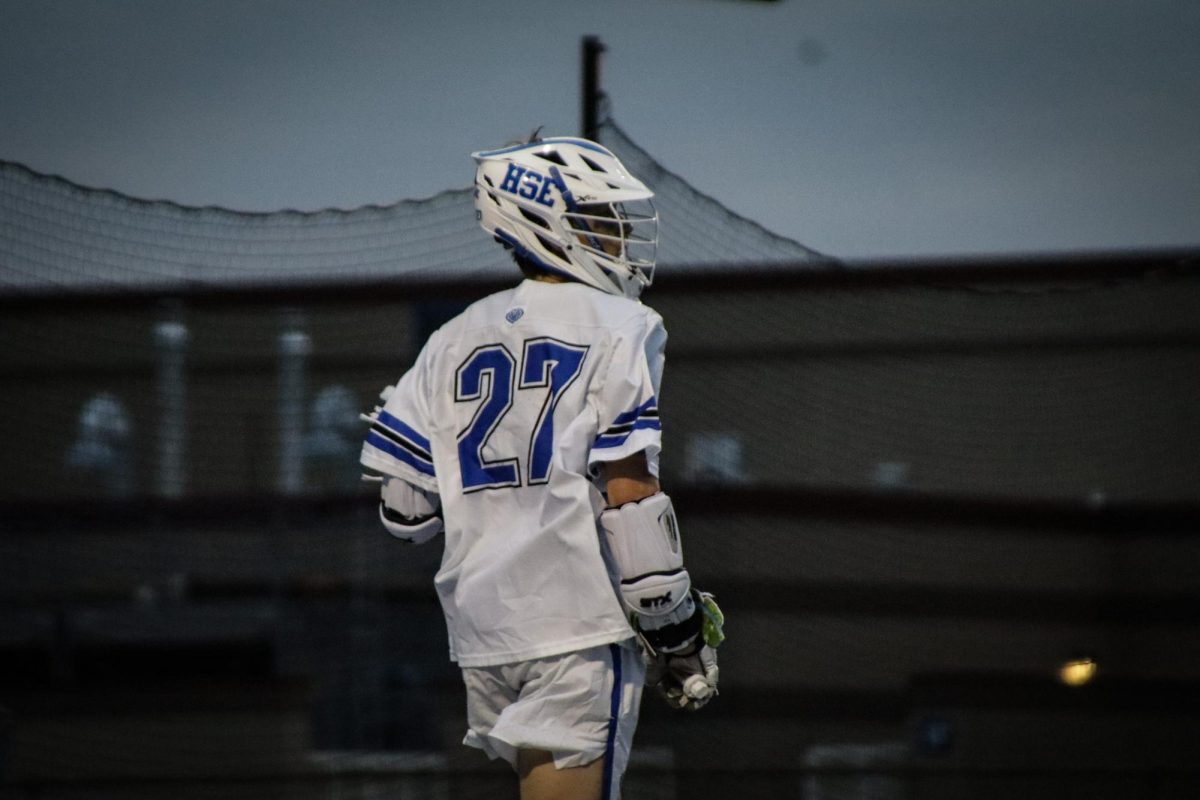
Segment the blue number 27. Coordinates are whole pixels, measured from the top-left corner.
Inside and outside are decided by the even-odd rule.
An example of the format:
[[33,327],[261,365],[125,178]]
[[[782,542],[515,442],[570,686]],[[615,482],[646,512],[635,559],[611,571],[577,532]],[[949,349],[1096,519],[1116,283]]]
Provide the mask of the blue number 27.
[[488,461],[484,459],[483,451],[489,439],[504,423],[504,417],[512,407],[515,381],[519,374],[519,390],[548,388],[539,417],[530,436],[527,465],[529,485],[548,482],[554,449],[554,411],[563,393],[580,374],[588,348],[547,338],[525,340],[520,365],[503,344],[492,344],[476,348],[456,371],[455,402],[480,401],[472,420],[459,434],[457,448],[464,491],[521,486],[520,461],[517,457]]

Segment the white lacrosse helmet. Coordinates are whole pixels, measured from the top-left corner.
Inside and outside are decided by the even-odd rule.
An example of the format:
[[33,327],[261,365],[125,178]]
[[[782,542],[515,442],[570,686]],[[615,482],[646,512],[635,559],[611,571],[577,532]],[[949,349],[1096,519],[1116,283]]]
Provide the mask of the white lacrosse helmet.
[[636,299],[652,281],[657,249],[657,216],[650,201],[654,193],[628,171],[612,152],[602,146],[586,139],[558,137],[536,140],[503,149],[472,153],[476,162],[475,195],[476,216],[482,227],[520,258],[546,273],[563,276],[610,293]]

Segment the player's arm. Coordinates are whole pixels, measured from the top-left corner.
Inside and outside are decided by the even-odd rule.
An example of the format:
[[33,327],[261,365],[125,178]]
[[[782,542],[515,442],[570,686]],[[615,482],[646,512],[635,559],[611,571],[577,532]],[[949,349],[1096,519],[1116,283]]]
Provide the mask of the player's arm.
[[640,452],[631,456],[605,464],[605,480],[609,507],[617,507],[649,497],[660,491],[660,484],[656,477],[649,471],[644,453]]
[[400,478],[384,476],[382,485],[379,512],[380,518],[386,530],[393,536],[407,543],[421,544],[429,540],[444,529],[438,494],[419,488]]
[[718,677],[715,648],[720,639],[720,613],[710,596],[693,590],[688,571],[684,568],[681,541],[672,503],[648,468],[642,452],[604,465],[609,504],[599,519],[620,573],[622,599],[652,659],[652,682],[657,684],[670,704],[679,708],[698,709],[716,693]]
[[388,386],[380,394],[381,405],[377,405],[371,413],[359,417],[370,425],[359,460],[372,473],[363,477],[371,480],[382,480],[379,513],[382,524],[389,533],[403,542],[421,544],[434,537],[443,527],[432,449],[428,436],[427,371],[427,354],[435,340],[432,336],[416,361],[395,386]]

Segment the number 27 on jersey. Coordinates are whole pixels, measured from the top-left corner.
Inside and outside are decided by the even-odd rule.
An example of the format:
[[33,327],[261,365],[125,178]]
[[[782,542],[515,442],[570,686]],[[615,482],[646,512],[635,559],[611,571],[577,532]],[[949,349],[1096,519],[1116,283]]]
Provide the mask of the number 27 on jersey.
[[[457,448],[464,492],[522,486],[522,472],[528,485],[547,483],[549,478],[554,448],[554,414],[560,398],[582,372],[589,348],[544,337],[525,340],[519,363],[504,344],[488,344],[476,348],[457,369],[455,379],[455,402],[478,404],[473,418],[458,435]],[[523,471],[521,454],[489,461],[484,459],[483,452],[493,434],[505,425],[517,391],[545,390],[545,397],[540,413],[529,434],[529,443]]]

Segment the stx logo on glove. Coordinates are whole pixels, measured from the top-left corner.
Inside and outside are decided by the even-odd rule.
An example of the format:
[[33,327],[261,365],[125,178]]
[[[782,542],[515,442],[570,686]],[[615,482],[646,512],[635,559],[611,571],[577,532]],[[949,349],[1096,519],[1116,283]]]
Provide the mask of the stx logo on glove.
[[672,593],[669,591],[662,595],[644,598],[640,599],[640,606],[643,608],[655,608],[670,605],[672,598]]
[[506,175],[499,188],[504,191],[549,207],[554,207],[554,200],[550,195],[550,189],[555,186],[562,192],[567,192],[567,187],[560,177],[555,175],[545,176],[533,170],[510,162],[508,166]]

